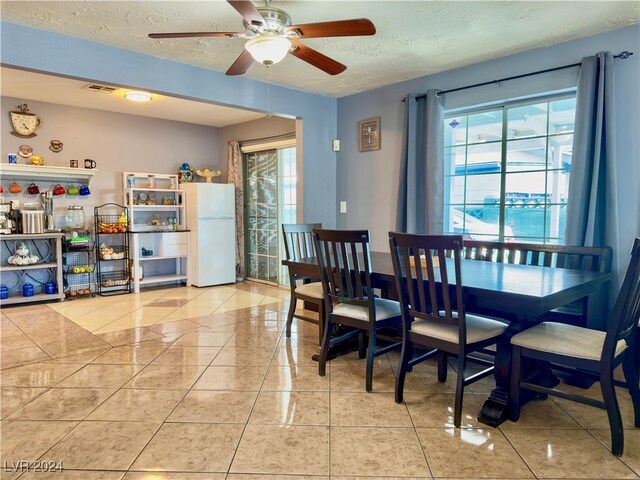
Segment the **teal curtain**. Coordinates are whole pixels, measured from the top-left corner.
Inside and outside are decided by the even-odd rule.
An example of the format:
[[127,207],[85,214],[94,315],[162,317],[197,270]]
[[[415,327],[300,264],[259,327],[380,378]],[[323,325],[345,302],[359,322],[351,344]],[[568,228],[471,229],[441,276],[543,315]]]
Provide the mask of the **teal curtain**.
[[[624,272],[623,264],[628,258],[627,252],[620,252],[619,225],[617,194],[615,136],[614,59],[610,52],[601,52],[596,55],[582,59],[577,86],[576,114],[571,171],[567,212],[566,241],[567,245],[598,246],[611,246],[613,250],[612,277],[610,293],[611,298],[615,297],[619,288],[619,279]],[[605,319],[589,319],[589,325],[595,328],[606,329]]]
[[396,230],[401,232],[416,233],[439,234],[443,233],[444,198],[444,140],[443,133],[444,111],[442,98],[438,96],[436,90],[429,90],[426,95],[409,94],[405,99],[406,113],[400,167],[400,177],[397,200]]

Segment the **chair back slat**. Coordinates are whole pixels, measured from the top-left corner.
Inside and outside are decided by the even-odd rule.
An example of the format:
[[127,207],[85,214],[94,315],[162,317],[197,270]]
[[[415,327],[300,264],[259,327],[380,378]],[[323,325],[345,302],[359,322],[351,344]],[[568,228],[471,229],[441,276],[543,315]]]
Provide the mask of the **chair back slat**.
[[345,283],[343,279],[345,267],[338,252],[339,248],[339,244],[335,243],[328,243],[328,252],[332,252],[334,256],[329,256],[328,260],[328,264],[333,266],[329,273],[333,278],[333,282],[336,287],[335,289],[340,297],[345,297],[344,290],[345,292]]
[[[427,306],[432,303],[437,309],[437,297],[435,294],[435,289],[429,291],[430,298],[430,302],[427,301],[424,288],[414,288],[412,275],[408,275],[407,280],[410,283],[409,288],[411,305],[414,305],[414,299],[417,293],[419,304],[416,304],[414,311],[426,311]],[[413,251],[413,257],[416,276],[416,281],[418,285],[423,284],[424,280],[423,272],[423,268],[415,268],[416,265],[421,265],[422,254],[419,248],[415,248]],[[407,254],[405,259],[409,260],[409,255]],[[411,271],[411,266],[406,271]]]
[[[355,274],[355,282],[356,290],[358,298],[363,299],[364,297],[364,292],[362,286],[362,282],[361,275]],[[351,245],[351,257],[355,259],[354,265],[355,265],[354,271],[356,272],[359,271],[359,266],[357,262],[358,256],[356,245],[352,243]]]
[[[390,246],[396,282],[405,329],[410,329],[410,325],[415,319],[428,320],[458,327],[461,341],[466,340],[466,332],[460,262],[462,258],[462,235],[418,235],[390,232]],[[457,318],[454,318],[454,313],[457,309]]]
[[313,235],[321,277],[325,291],[325,301],[328,311],[332,311],[332,304],[337,303],[349,303],[364,306],[369,306],[371,314],[375,314],[375,309],[371,284],[371,267],[369,253],[369,232],[365,230],[354,231],[314,229]]
[[602,362],[612,362],[615,352],[617,342],[621,340],[625,340],[631,349],[634,338],[637,333],[638,323],[640,319],[640,238],[636,238],[632,247],[631,258],[619,293],[616,300],[608,325],[607,333],[601,359]]
[[308,224],[283,224],[282,226],[286,259],[289,260],[297,258],[309,258],[315,256],[312,234],[314,228],[320,228],[323,226],[318,223],[310,223]]
[[[438,258],[439,264],[441,282],[442,288],[443,304],[445,316],[449,318],[453,318],[452,310],[452,304],[450,296],[449,281],[447,270],[446,260],[443,249],[437,249],[433,251],[434,257],[430,257],[430,261],[433,262],[432,258]],[[453,252],[455,262],[455,256],[460,254],[455,249]],[[461,259],[458,258],[458,264]],[[435,278],[433,275],[429,278]],[[440,312],[439,308],[436,312]],[[434,281],[429,283],[434,284]],[[436,314],[435,310],[433,313]]]
[[347,294],[343,296],[350,298],[354,298],[358,297],[357,288],[354,289],[353,282],[351,280],[352,271],[354,272],[359,271],[358,261],[357,256],[351,258],[351,266],[347,254],[348,245],[344,243],[340,243],[339,248],[342,261],[343,270],[341,275],[344,279],[344,284]]
[[[431,314],[434,315],[440,311],[441,307],[437,293],[435,280],[434,266],[433,262],[432,251],[426,248],[425,248],[421,254],[421,259],[424,254],[427,277],[427,283],[429,290],[429,294],[431,309]],[[422,271],[421,262],[417,262],[415,269],[418,276],[416,284],[416,288],[420,290],[424,289],[424,279],[422,278],[421,271]],[[429,304],[423,304],[426,313]],[[442,281],[446,282],[446,278]]]

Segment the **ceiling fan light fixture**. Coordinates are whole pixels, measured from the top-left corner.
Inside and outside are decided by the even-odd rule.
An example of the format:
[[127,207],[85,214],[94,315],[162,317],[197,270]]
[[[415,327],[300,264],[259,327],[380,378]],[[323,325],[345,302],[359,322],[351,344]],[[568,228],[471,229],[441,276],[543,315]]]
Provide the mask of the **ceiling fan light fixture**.
[[244,48],[250,53],[255,60],[268,66],[279,62],[283,60],[291,48],[291,43],[288,38],[274,34],[264,33],[247,41]]
[[126,99],[136,102],[146,102],[152,100],[153,97],[151,93],[143,91],[126,91],[124,95]]

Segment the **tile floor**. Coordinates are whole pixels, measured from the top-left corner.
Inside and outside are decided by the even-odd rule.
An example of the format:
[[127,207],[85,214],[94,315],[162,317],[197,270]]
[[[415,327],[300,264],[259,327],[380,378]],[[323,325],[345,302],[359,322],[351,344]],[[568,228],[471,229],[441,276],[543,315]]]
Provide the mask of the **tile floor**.
[[[368,477],[474,479],[640,478],[640,429],[634,429],[631,402],[625,392],[619,394],[626,427],[626,454],[620,459],[610,454],[606,412],[560,400],[528,403],[518,423],[507,422],[495,430],[479,424],[475,417],[493,385],[488,378],[466,389],[463,428],[454,429],[451,417],[456,374],[452,370],[446,383],[438,384],[434,364],[421,364],[406,378],[406,403],[399,405],[392,400],[397,353],[377,358],[373,394],[364,392],[364,363],[352,354],[331,361],[326,377],[319,377],[311,355],[316,351],[317,326],[295,322],[291,340],[283,334],[289,292],[259,285],[241,284],[206,289],[176,288],[147,291],[141,294],[7,308],[2,310],[1,443],[2,479],[165,480],[282,480],[334,478],[340,480]],[[24,461],[63,462],[64,472],[11,472],[12,462]],[[586,393],[598,396],[597,384]]]

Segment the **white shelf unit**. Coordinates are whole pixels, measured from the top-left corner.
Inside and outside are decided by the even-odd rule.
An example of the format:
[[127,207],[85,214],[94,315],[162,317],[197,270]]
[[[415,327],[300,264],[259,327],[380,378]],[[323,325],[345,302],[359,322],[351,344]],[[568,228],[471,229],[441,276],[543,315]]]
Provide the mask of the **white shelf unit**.
[[44,166],[17,164],[0,164],[0,174],[3,178],[3,181],[22,180],[49,180],[53,182],[68,182],[72,181],[89,184],[91,179],[95,176],[98,170],[94,169],[75,168],[55,166]]
[[185,229],[184,194],[178,187],[178,175],[135,172],[123,172],[122,183],[124,202],[129,211],[130,227],[130,232],[171,232]]
[[[186,286],[190,286],[187,274],[187,262],[189,243],[189,231],[178,231],[174,232],[132,232],[130,248],[132,261],[132,273],[134,293],[139,293],[141,285],[175,282],[184,282]],[[147,253],[152,251],[152,255],[142,256],[143,247]]]
[[[22,234],[0,235],[1,248],[0,259],[0,276],[3,284],[9,288],[9,298],[0,300],[0,306],[31,302],[64,300],[62,268],[62,247],[63,233],[46,233],[44,234]],[[45,258],[41,258],[41,263],[25,266],[12,265],[7,263],[7,258],[15,253],[15,246],[16,242],[25,242],[31,254],[40,254]],[[35,295],[27,297],[22,296],[22,287],[24,283],[34,283]],[[44,294],[44,284],[49,281],[54,281],[57,286],[57,292],[53,294]]]

